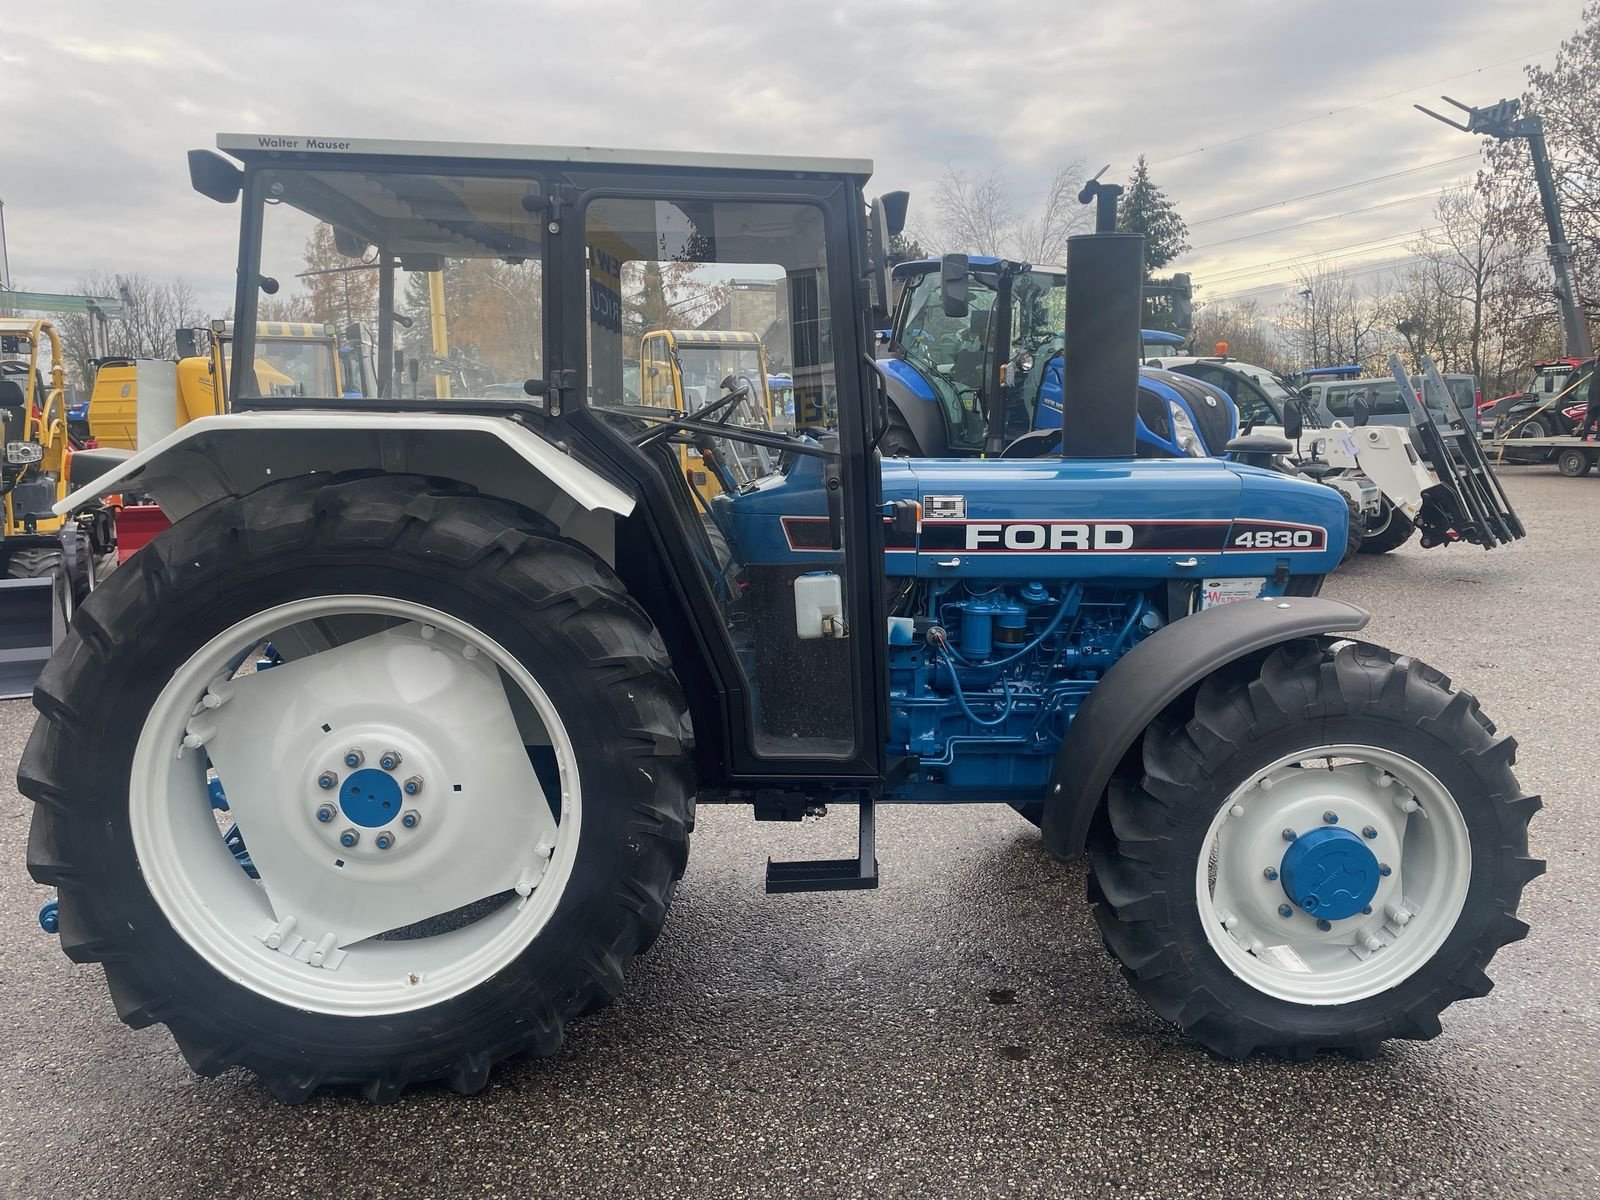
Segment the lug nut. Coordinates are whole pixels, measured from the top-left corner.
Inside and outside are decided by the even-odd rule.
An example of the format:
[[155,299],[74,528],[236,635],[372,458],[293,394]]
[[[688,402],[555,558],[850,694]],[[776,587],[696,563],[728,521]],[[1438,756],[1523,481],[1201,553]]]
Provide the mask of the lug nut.
[[1369,915],[1374,911],[1370,905],[1365,905],[1362,910],[1363,915]]
[[1277,881],[1279,874],[1276,868],[1269,866],[1264,869],[1263,874],[1264,878],[1269,881]]
[[1297,838],[1297,833],[1291,829],[1285,828],[1282,832],[1282,839],[1287,842],[1294,842]]
[[1332,825],[1338,824],[1339,819],[1336,813],[1330,810],[1324,813],[1322,818],[1325,823]]
[[1285,918],[1289,918],[1293,916],[1294,912],[1293,908],[1289,904],[1285,903],[1278,906],[1278,912],[1281,917]]
[[328,823],[332,821],[336,814],[336,810],[332,804],[323,804],[316,811],[316,820],[320,823]]
[[340,834],[339,841],[342,846],[349,848],[356,846],[359,842],[360,836],[356,830],[348,828]]
[[381,850],[386,850],[392,847],[394,843],[394,837],[389,831],[383,831],[378,834],[375,839],[375,846]]
[[1324,932],[1331,930],[1331,923],[1325,919],[1318,919],[1317,924],[1318,930]]
[[403,789],[406,795],[414,796],[420,793],[423,787],[423,778],[415,775],[406,779],[403,785]]
[[353,769],[359,767],[364,761],[364,752],[359,748],[355,747],[351,747],[344,753],[343,760],[346,766]]
[[317,782],[319,787],[323,790],[330,790],[336,786],[338,782],[337,776],[332,771],[324,771],[318,777]]
[[1313,895],[1305,897],[1300,903],[1302,907],[1308,912],[1312,911],[1318,906],[1319,902],[1317,897]]
[[402,760],[401,754],[395,750],[389,749],[384,751],[380,757],[380,766],[387,771],[393,771],[399,766]]
[[416,829],[421,823],[420,813],[415,810],[408,810],[401,814],[400,821],[404,828],[411,829]]
[[1362,831],[1363,837],[1369,840],[1373,840],[1377,838],[1378,832],[1375,827],[1369,825],[1364,827]]
[[1392,869],[1387,863],[1380,863],[1378,868],[1380,876],[1387,877],[1391,875]]

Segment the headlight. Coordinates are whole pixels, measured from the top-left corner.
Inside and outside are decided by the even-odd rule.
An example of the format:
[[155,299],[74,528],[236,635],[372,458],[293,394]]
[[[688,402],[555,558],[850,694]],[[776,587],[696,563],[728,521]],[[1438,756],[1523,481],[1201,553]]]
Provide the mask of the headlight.
[[1186,455],[1193,457],[1204,457],[1206,453],[1204,445],[1187,411],[1175,401],[1169,401],[1169,407],[1174,433],[1174,439]]
[[6,462],[12,465],[27,465],[37,463],[42,460],[43,450],[40,444],[33,442],[13,442],[5,444]]

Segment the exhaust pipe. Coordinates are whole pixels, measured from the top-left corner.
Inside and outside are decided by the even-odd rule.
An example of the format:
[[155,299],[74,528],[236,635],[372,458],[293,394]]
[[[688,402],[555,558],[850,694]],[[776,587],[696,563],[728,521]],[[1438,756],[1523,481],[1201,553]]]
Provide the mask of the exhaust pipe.
[[1061,455],[1068,458],[1122,458],[1135,456],[1144,238],[1132,233],[1094,233],[1068,239]]

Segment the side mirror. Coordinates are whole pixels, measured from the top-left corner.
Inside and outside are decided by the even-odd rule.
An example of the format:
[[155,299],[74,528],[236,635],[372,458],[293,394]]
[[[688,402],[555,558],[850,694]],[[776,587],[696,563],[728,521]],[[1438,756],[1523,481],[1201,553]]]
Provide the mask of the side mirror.
[[868,224],[868,266],[872,320],[876,322],[888,316],[891,293],[889,266],[890,224],[884,200],[880,198],[871,202]]
[[279,281],[274,277],[263,275],[258,275],[258,284],[262,292],[268,295],[275,295],[280,289]]
[[969,316],[968,279],[969,266],[966,254],[946,254],[942,259],[940,269],[941,300],[944,314],[955,319]]
[[1371,413],[1371,406],[1365,394],[1357,396],[1353,402],[1352,415],[1352,424],[1356,427],[1361,427],[1368,424]]
[[892,237],[904,231],[906,222],[909,199],[909,191],[893,191],[883,194],[879,199],[886,218],[887,233]]
[[407,363],[407,374],[410,382],[414,387],[418,382],[420,373],[419,360],[413,356]]
[[177,355],[180,359],[198,357],[199,353],[195,328],[182,328],[175,331],[174,339]]
[[244,177],[243,170],[213,150],[190,150],[187,155],[192,188],[198,193],[221,203],[231,203],[237,199],[242,188]]
[[1285,404],[1284,419],[1284,435],[1290,442],[1298,444],[1302,436],[1304,424],[1300,401],[1296,400],[1290,400]]

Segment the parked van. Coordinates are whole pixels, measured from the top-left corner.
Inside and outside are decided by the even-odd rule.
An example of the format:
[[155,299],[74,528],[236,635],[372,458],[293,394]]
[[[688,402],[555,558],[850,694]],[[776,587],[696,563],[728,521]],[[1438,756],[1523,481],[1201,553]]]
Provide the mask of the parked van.
[[[1413,426],[1409,410],[1393,378],[1359,378],[1327,381],[1309,380],[1300,389],[1304,400],[1315,409],[1322,423],[1330,424],[1335,420],[1351,423],[1356,396],[1366,395],[1369,407],[1369,425]],[[1450,374],[1443,377],[1450,395],[1442,398],[1435,395],[1431,387],[1424,388],[1422,378],[1413,376],[1412,385],[1423,391],[1423,400],[1434,420],[1443,430],[1453,425],[1475,430],[1477,382],[1472,374]]]

